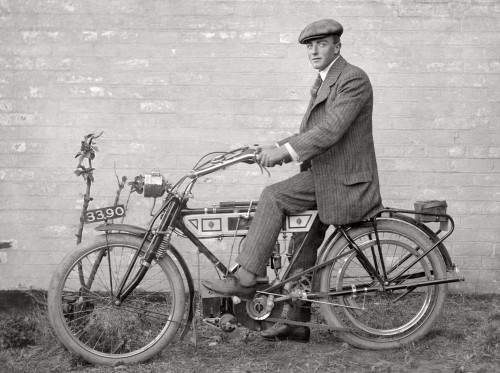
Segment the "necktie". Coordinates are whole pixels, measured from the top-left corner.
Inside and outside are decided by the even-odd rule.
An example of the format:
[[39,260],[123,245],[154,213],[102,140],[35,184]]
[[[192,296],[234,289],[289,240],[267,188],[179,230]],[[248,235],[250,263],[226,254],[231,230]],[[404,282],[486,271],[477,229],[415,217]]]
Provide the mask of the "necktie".
[[322,80],[320,75],[319,72],[315,81],[310,90],[311,96],[314,98],[316,98],[318,90],[320,89],[322,82]]

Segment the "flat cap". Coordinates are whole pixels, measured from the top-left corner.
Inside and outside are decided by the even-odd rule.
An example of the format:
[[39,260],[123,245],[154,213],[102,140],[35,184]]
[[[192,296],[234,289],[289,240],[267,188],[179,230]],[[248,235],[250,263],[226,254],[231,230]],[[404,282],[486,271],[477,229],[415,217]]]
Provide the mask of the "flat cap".
[[298,39],[299,43],[304,44],[308,42],[309,40],[327,36],[330,35],[336,35],[341,36],[343,32],[343,28],[340,23],[332,19],[322,19],[314,22],[305,27],[300,34]]

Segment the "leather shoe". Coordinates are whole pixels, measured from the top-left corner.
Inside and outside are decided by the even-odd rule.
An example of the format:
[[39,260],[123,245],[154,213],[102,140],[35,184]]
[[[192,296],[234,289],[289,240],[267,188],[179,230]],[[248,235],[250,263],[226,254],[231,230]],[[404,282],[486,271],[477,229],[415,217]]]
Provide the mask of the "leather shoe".
[[248,300],[252,298],[256,291],[256,283],[248,286],[241,285],[239,278],[235,276],[229,276],[222,280],[205,280],[201,281],[202,285],[215,293],[226,296],[237,296],[244,300]]
[[266,330],[261,332],[260,335],[264,338],[268,340],[290,340],[300,342],[309,342],[310,336],[310,328],[305,326],[292,325],[288,324],[280,324],[282,325],[277,325],[272,328]]

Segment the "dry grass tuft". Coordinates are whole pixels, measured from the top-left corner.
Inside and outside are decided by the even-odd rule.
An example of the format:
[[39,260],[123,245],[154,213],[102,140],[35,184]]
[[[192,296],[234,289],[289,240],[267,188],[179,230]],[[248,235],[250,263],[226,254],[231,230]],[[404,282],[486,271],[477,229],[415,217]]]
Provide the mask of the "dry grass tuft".
[[[0,373],[45,373],[77,371],[84,373],[202,373],[286,372],[377,373],[387,372],[396,373],[456,372],[481,373],[498,371],[500,364],[500,295],[479,296],[450,295],[440,318],[431,332],[418,342],[399,349],[387,351],[370,351],[355,349],[344,343],[335,333],[319,330],[313,330],[311,342],[307,344],[280,342],[276,343],[263,341],[257,333],[239,329],[228,335],[210,326],[198,322],[197,333],[197,346],[193,344],[191,332],[184,341],[179,341],[167,349],[159,356],[144,364],[133,366],[106,367],[90,365],[65,350],[56,339],[48,323],[43,305],[23,317],[35,326],[35,344],[12,348],[5,348],[0,351]],[[7,315],[0,315],[0,321],[7,319]]]

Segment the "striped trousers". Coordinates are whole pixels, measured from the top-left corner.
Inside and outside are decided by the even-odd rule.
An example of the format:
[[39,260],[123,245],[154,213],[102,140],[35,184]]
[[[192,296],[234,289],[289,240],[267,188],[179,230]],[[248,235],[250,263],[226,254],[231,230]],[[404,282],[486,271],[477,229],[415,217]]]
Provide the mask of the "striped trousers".
[[[310,171],[304,171],[286,180],[268,186],[263,190],[258,203],[258,207],[246,238],[243,243],[243,249],[235,261],[249,271],[259,276],[265,276],[267,263],[273,251],[277,239],[282,228],[285,215],[294,212],[299,212],[316,207],[315,187],[313,177]],[[310,233],[302,251],[302,255],[298,257],[292,272],[303,270],[313,265],[316,261],[317,249],[323,241],[326,230],[328,226],[322,223],[318,222]],[[288,309],[288,318],[297,321],[308,321],[310,317],[310,306],[301,302],[296,302]],[[295,246],[300,246],[306,235],[300,233],[296,238]]]

